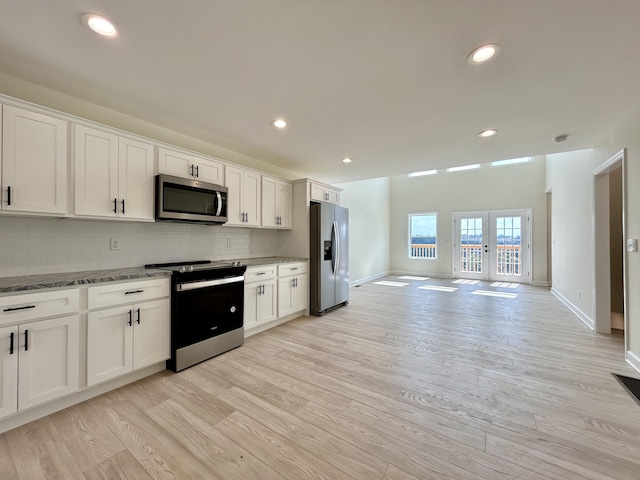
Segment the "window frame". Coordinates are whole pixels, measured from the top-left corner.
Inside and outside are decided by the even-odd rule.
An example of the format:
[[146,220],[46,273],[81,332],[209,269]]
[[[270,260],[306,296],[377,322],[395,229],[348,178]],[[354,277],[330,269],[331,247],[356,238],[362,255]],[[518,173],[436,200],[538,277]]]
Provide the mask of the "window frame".
[[[426,212],[416,212],[407,214],[408,224],[407,222],[408,234],[407,251],[408,259],[413,260],[438,260],[438,232],[439,228],[438,227],[439,215],[437,211],[428,211]],[[435,216],[435,230],[434,234],[435,240],[435,251],[433,256],[414,256],[412,253],[412,217],[418,217],[421,216]]]

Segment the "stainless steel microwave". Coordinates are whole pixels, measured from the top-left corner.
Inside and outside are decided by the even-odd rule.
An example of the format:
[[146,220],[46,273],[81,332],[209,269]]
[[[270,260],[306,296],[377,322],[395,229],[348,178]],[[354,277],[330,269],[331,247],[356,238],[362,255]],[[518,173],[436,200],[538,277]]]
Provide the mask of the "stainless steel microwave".
[[166,221],[211,224],[221,224],[227,222],[227,208],[228,188],[222,186],[196,180],[192,180],[168,175],[161,174],[156,176],[155,191],[155,221]]

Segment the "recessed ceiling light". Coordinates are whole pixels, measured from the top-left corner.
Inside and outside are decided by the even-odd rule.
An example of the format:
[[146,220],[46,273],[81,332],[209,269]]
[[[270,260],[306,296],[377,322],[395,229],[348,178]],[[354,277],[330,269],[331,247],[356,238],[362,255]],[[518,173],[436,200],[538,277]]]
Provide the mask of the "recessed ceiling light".
[[110,21],[103,17],[95,14],[84,14],[81,18],[82,23],[90,28],[97,33],[104,36],[113,37],[117,35],[117,31],[114,25]]
[[286,127],[287,126],[287,122],[285,120],[281,119],[277,119],[272,122],[272,125],[277,128],[282,129]]
[[500,49],[500,46],[496,44],[486,44],[475,49],[468,55],[467,60],[469,64],[475,65],[483,63],[489,60],[499,53]]
[[346,164],[353,162],[352,161],[351,159],[347,157],[348,158],[345,158],[341,161]]
[[498,131],[495,129],[489,129],[479,132],[478,135],[479,137],[484,138],[490,137],[496,135]]

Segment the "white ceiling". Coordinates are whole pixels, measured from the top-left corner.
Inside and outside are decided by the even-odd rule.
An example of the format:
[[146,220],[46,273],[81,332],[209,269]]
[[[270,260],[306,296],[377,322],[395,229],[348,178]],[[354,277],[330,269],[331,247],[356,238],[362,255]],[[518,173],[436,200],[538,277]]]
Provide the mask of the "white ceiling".
[[[89,0],[0,0],[0,72],[77,97],[279,166],[303,176],[337,182],[399,174],[421,170],[592,147],[606,140],[613,128],[640,112],[640,63],[636,49],[640,46],[640,0]],[[81,24],[80,15],[87,12],[104,14],[118,26],[119,36],[112,40],[97,37]],[[470,51],[483,43],[500,43],[502,53],[487,65],[471,66],[465,60]],[[497,137],[481,140],[476,134],[487,127],[500,130]],[[280,132],[269,124],[276,117],[286,118],[290,127]],[[553,143],[554,136],[570,134],[565,143]],[[349,166],[340,162],[346,155],[354,160]]]

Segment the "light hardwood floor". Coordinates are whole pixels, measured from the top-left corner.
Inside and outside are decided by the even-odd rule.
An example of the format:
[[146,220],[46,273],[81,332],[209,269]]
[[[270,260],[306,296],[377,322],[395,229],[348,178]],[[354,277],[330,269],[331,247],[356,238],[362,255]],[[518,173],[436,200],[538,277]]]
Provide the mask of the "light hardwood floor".
[[[622,336],[595,335],[545,289],[522,285],[515,289],[492,287],[488,284],[456,285],[446,280],[414,281],[389,277],[385,279],[409,284],[403,287],[382,286],[373,282],[351,289],[351,304],[321,317],[301,318],[247,339],[246,345],[177,374],[164,372],[0,435],[0,480],[66,479],[325,479],[402,480],[429,479],[640,479],[640,407],[612,377],[611,372],[639,377],[624,361]],[[472,294],[477,289],[517,293],[516,299]],[[417,289],[424,284],[459,287],[452,293]]]

